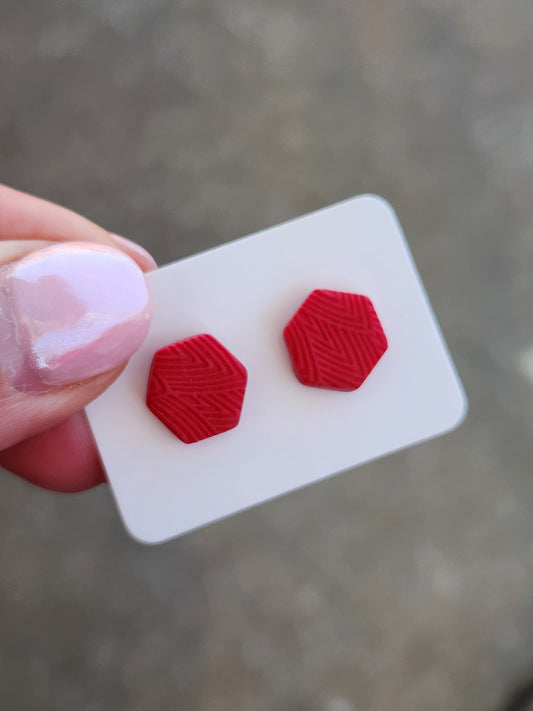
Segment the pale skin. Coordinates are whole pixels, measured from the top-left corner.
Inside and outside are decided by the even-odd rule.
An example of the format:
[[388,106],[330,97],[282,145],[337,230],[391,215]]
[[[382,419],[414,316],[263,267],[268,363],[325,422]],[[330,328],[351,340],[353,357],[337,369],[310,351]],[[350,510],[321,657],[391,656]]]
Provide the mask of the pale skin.
[[[71,492],[87,489],[106,481],[83,409],[91,401],[103,392],[119,375],[125,364],[117,368],[79,383],[60,387],[45,393],[29,394],[15,390],[0,377],[0,465],[33,483],[56,491]],[[156,265],[152,258],[135,244],[125,240],[116,241],[107,231],[76,213],[46,201],[0,185],[0,267],[56,242],[92,242],[107,245],[121,250],[134,259],[144,272],[154,269]]]

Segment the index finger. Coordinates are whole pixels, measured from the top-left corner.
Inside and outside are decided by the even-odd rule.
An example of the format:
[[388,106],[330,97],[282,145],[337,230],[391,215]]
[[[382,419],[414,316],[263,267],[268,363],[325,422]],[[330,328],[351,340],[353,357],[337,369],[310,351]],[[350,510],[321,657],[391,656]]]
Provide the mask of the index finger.
[[111,233],[86,218],[68,209],[40,198],[21,192],[0,184],[0,241],[23,242],[53,242],[74,241],[99,243],[116,248],[125,253],[135,261],[144,272],[151,271],[158,266],[153,258],[143,247],[132,241]]
[[58,242],[63,241],[77,241],[94,242],[116,247],[117,246],[107,231],[84,217],[65,208],[37,197],[21,192],[0,184],[0,240],[42,240]]

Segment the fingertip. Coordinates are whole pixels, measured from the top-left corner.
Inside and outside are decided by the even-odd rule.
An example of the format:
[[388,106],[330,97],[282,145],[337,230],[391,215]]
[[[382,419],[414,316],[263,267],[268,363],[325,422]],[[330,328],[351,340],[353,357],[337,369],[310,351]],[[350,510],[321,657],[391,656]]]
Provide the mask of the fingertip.
[[57,425],[0,452],[0,465],[12,473],[39,487],[61,493],[76,493],[93,488],[105,482],[104,472],[85,413],[81,411]]

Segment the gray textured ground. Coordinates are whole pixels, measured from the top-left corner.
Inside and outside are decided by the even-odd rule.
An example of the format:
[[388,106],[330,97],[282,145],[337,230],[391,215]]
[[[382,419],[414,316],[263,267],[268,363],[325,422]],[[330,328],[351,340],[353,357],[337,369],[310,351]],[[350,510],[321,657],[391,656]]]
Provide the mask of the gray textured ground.
[[289,496],[155,549],[141,547],[126,538],[105,488],[71,498],[44,493],[6,474],[0,479],[0,707],[10,711],[190,711],[476,711],[496,709],[510,688],[533,672],[533,209],[533,4],[527,0],[0,0],[0,180],[76,208],[110,229],[141,241],[163,263],[364,191],[383,193],[398,211],[472,402],[470,419],[459,432]]

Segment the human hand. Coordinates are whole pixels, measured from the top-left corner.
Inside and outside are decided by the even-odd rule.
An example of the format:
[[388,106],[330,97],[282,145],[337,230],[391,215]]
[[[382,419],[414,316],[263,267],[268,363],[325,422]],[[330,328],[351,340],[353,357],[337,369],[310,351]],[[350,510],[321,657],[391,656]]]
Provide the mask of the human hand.
[[142,273],[157,267],[152,257],[136,244],[111,234],[79,215],[51,203],[0,185],[0,465],[33,483],[52,490],[67,492],[80,491],[102,483],[105,479],[83,408],[112,384],[146,336],[151,316],[151,299]]

